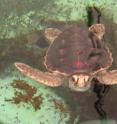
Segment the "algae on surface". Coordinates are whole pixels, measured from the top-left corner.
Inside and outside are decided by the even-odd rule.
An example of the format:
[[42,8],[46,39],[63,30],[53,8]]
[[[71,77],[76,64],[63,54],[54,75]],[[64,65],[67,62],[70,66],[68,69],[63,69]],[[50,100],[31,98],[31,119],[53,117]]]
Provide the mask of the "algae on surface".
[[100,9],[100,10],[107,18],[111,18],[113,21],[113,22],[117,23],[117,12],[116,14],[117,6],[117,1],[113,0],[58,0],[37,0],[39,1],[33,0],[25,0],[21,1],[17,0],[3,0],[1,1],[0,2],[0,27],[0,38],[11,38],[22,35],[23,34],[28,34],[28,33],[33,31],[42,29],[48,26],[48,23],[52,22],[61,21],[66,23],[67,22],[74,22],[72,21],[78,22],[82,20],[83,21],[87,21],[87,7],[91,7],[94,6]]
[[[9,73],[10,75],[8,77],[8,74],[5,78],[1,77],[0,82],[0,121],[4,123],[5,124],[37,124],[41,123],[48,124],[68,124],[69,118],[70,120],[70,115],[68,106],[65,103],[63,99],[58,96],[48,88],[47,88],[42,85],[37,83],[22,75],[16,70],[12,68],[11,70],[10,68],[5,71],[8,71],[7,74]],[[3,74],[4,76],[5,74],[5,73]],[[11,73],[12,70],[12,75]],[[56,101],[56,105],[55,103]]]
[[[4,122],[10,120],[12,124],[14,123],[23,124],[32,124],[37,121],[44,122],[48,120],[50,124],[52,119],[54,124],[58,124],[60,119],[60,124],[67,124],[70,118],[69,107],[66,105],[64,97],[62,99],[61,96],[63,95],[67,96],[67,102],[73,107],[72,111],[76,114],[78,115],[78,120],[76,117],[76,124],[79,120],[83,121],[89,119],[97,119],[96,113],[92,105],[95,99],[90,93],[86,93],[84,96],[80,94],[71,92],[69,93],[65,93],[65,89],[61,90],[64,92],[59,91],[63,94],[59,96],[54,92],[50,90],[51,88],[44,87],[44,86],[21,75],[15,70],[15,73],[9,76],[8,74],[14,71],[8,68],[2,76],[0,72],[0,86],[1,86],[0,93],[0,100],[2,100],[0,103],[0,110],[4,112],[0,113],[0,120]],[[80,20],[87,20],[87,16],[86,9],[87,6],[97,6],[103,13],[107,18],[111,18],[112,21],[116,23],[117,18],[116,10],[117,6],[116,1],[104,0],[58,0],[60,1],[53,0],[47,1],[49,0],[25,0],[21,1],[17,0],[7,0],[3,1],[0,1],[1,10],[0,17],[1,15],[0,26],[0,38],[9,38],[18,36],[22,34],[27,34],[31,32],[45,28],[48,24],[50,22],[62,21],[66,23],[70,21],[74,21],[78,22]],[[34,65],[34,67],[44,70],[45,68],[42,66],[43,62],[42,57],[43,59],[43,55],[44,50],[42,49],[35,43],[30,44],[26,41],[20,37],[19,43],[15,38],[16,41],[14,43],[13,39],[9,39],[6,43],[6,40],[0,40],[0,71],[3,67],[2,65],[10,67],[10,64],[16,61],[20,61],[26,63],[30,65]],[[30,95],[28,93],[24,99],[21,100],[22,97],[17,97],[22,101],[18,104],[15,104],[14,97],[16,101],[17,95],[25,96],[26,91],[15,88],[10,85],[14,79],[27,82],[30,86],[38,88],[38,92],[34,94],[29,98],[26,97]],[[113,50],[116,46],[116,41],[115,37],[116,31],[115,25],[111,26],[108,23],[106,29],[110,28],[107,39],[112,45]],[[109,115],[111,115],[111,108],[115,111],[114,105],[116,105],[116,99],[115,101],[117,91],[112,93],[115,95],[111,100],[114,104],[112,108],[108,102],[107,101],[108,107]],[[37,104],[32,103],[37,96],[41,96],[42,98],[40,106],[32,106]],[[114,60],[117,59],[115,50],[113,51],[114,55]],[[116,112],[112,117],[116,119]],[[87,100],[91,101],[87,106]],[[61,112],[64,110],[69,110],[65,112]],[[55,98],[52,102],[51,98]],[[116,66],[117,61],[114,61]],[[28,99],[26,104],[25,101],[26,99]],[[113,95],[110,95],[110,99]],[[66,108],[64,109],[63,104]],[[1,12],[4,10],[4,13]],[[114,27],[114,31],[112,27]],[[32,40],[33,43],[33,37]],[[39,104],[39,98],[38,101]]]
[[37,124],[41,123],[50,124],[59,124],[57,123],[64,124],[68,124],[68,123],[70,119],[70,114],[69,107],[66,103],[64,99],[53,92],[51,88],[47,87],[44,86],[24,76],[15,68],[14,63],[15,62],[17,61],[22,62],[33,65],[38,68],[42,69],[42,70],[46,69],[42,66],[43,60],[43,54],[45,50],[44,49],[39,47],[35,42],[33,43],[28,42],[27,38],[24,36],[25,37],[20,37],[20,39],[12,39],[4,40],[0,42],[0,121],[4,124]]

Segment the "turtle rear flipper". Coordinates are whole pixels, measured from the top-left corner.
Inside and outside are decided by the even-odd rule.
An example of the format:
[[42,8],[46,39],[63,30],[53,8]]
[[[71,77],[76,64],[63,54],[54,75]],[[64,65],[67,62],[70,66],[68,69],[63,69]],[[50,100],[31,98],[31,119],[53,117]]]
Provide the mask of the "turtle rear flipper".
[[60,34],[61,33],[63,32],[56,28],[48,28],[46,29],[45,29],[43,33],[45,37],[49,42],[50,44],[54,42],[54,41]]
[[23,63],[15,63],[16,68],[25,75],[38,82],[51,87],[56,87],[61,85],[63,81],[63,78],[60,77],[51,73],[47,72],[42,72],[27,65]]
[[100,82],[101,83],[107,85],[112,85],[117,84],[117,70],[108,71],[104,70],[100,72],[99,73],[96,77]]

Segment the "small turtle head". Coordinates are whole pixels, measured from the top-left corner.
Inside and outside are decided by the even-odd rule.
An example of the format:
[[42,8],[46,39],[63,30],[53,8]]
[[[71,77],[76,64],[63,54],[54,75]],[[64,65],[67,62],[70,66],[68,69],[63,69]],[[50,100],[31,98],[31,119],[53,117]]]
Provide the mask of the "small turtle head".
[[73,91],[78,91],[83,92],[88,90],[91,86],[91,79],[89,75],[83,74],[77,74],[79,75],[75,74],[73,75],[69,78],[69,85],[70,89],[75,90]]

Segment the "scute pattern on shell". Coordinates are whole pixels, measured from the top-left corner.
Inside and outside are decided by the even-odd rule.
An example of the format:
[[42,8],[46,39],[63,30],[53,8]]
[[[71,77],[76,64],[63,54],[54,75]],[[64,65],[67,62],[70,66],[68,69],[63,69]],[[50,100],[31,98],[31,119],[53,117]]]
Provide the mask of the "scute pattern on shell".
[[97,38],[96,37],[94,38],[98,45],[98,48],[94,48],[93,44],[89,36],[88,28],[87,30],[79,27],[77,26],[72,26],[62,32],[55,40],[51,45],[48,50],[45,57],[45,61],[44,63],[48,70],[51,71],[56,71],[65,75],[71,75],[75,73],[89,73],[97,71],[108,66],[111,66],[112,62],[111,58],[111,54],[109,51],[108,47],[101,41]]

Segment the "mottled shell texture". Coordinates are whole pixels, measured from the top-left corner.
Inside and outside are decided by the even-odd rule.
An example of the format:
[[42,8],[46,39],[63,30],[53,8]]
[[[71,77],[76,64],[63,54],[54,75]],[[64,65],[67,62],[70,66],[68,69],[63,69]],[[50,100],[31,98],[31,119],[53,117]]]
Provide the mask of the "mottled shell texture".
[[[56,71],[60,73],[68,76],[73,74],[76,73],[89,73],[87,74],[94,72],[111,65],[111,55],[106,45],[96,37],[93,38],[93,41],[89,38],[89,33],[88,29],[84,29],[77,26],[71,26],[62,32],[54,41],[49,48],[46,54],[44,63],[48,70],[53,71],[51,72]],[[97,48],[94,47],[93,42],[95,42],[97,43]]]

